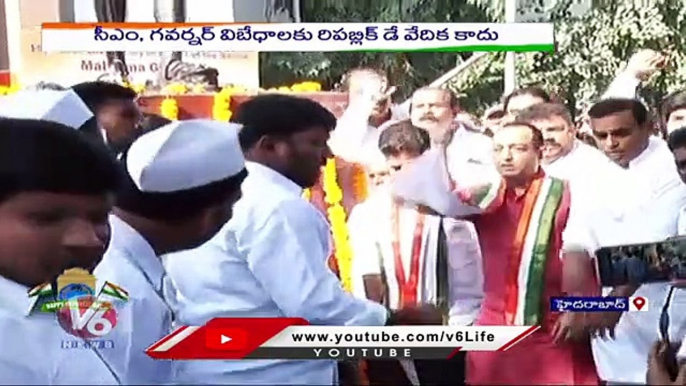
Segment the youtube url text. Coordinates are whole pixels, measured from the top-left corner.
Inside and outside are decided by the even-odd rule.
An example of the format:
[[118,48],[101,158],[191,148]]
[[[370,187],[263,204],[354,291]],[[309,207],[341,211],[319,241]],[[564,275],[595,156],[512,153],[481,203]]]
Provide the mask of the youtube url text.
[[394,333],[384,332],[336,333],[332,334],[324,333],[291,333],[292,342],[299,343],[331,343],[337,345],[344,345],[348,343],[411,343],[415,342],[422,343],[452,343],[459,344],[469,342],[494,342],[496,338],[494,334],[487,331],[482,330],[480,331],[463,331],[449,332],[443,331],[435,333]]

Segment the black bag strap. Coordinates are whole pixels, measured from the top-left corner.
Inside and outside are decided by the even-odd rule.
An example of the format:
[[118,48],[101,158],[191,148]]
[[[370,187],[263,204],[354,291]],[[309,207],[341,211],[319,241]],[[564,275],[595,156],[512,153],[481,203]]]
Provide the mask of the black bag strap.
[[436,305],[444,316],[444,324],[447,320],[450,308],[449,295],[449,281],[448,268],[449,250],[447,240],[447,236],[444,227],[444,217],[440,216],[438,227],[437,244],[436,275]]

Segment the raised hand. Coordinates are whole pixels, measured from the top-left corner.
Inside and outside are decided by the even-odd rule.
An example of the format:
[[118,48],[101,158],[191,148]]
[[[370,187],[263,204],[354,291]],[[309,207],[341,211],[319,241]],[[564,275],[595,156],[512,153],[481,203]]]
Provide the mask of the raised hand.
[[639,80],[644,81],[651,77],[655,73],[666,65],[667,57],[659,52],[648,49],[644,49],[637,52],[631,57],[627,65],[626,71]]

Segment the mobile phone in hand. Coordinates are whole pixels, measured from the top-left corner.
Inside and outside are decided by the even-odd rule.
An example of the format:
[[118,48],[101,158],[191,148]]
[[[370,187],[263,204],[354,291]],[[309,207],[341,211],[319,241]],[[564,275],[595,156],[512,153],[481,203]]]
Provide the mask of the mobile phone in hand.
[[598,272],[602,286],[618,286],[628,284],[639,284],[655,282],[666,282],[686,279],[686,236],[671,238],[661,242],[637,244],[631,244],[601,248],[595,252]]

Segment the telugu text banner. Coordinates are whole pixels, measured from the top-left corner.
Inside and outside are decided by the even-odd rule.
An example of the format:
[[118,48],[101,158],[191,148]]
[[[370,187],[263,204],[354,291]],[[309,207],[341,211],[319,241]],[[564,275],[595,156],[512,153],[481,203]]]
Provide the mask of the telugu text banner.
[[47,52],[130,51],[139,52],[160,52],[171,51],[194,52],[202,51],[231,52],[320,52],[353,51],[406,52],[418,51],[431,52],[475,52],[498,51],[525,52],[554,52],[554,29],[551,23],[491,23],[485,24],[463,23],[259,23],[252,24],[154,23],[43,23],[42,28],[42,51]]

